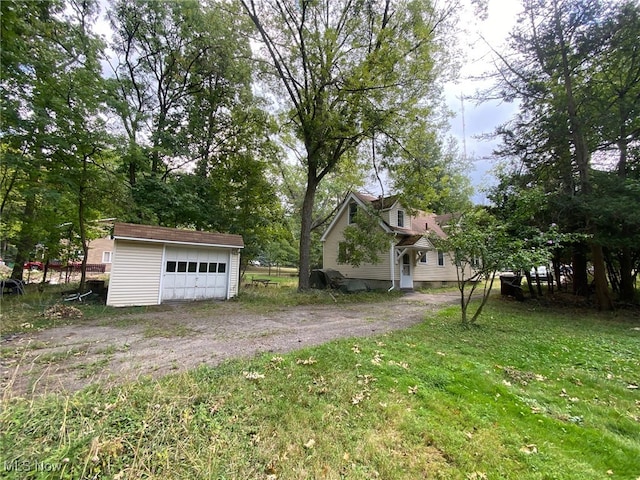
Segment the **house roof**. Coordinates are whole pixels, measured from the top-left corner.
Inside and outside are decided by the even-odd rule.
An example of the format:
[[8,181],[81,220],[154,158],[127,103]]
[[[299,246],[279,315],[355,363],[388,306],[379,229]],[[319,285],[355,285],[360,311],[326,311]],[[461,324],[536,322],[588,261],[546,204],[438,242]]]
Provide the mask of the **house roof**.
[[116,239],[143,240],[155,242],[197,245],[220,246],[239,248],[244,248],[244,243],[241,235],[217,233],[155,226],[126,223],[115,223],[113,237]]
[[[418,244],[420,238],[427,238],[431,233],[441,238],[446,238],[446,233],[442,230],[442,225],[446,224],[452,215],[437,215],[427,212],[419,211],[409,217],[412,223],[404,228],[392,226],[380,219],[381,227],[388,232],[396,234],[401,237],[397,246],[406,246]],[[322,240],[324,240],[338,218],[346,208],[350,200],[354,199],[364,205],[371,205],[374,209],[384,210],[392,208],[399,200],[399,195],[393,195],[386,197],[378,197],[358,192],[351,192],[346,198],[334,219],[329,226],[323,235]]]

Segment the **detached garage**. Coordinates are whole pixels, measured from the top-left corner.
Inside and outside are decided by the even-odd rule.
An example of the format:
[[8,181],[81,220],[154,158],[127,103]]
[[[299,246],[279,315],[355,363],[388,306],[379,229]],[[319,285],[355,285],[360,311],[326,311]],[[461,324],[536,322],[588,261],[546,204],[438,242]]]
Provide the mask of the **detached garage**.
[[154,305],[171,300],[228,299],[237,295],[238,290],[240,263],[240,250],[245,246],[240,235],[213,233],[125,223],[116,223],[114,227],[114,247],[107,301],[108,306],[131,306]]

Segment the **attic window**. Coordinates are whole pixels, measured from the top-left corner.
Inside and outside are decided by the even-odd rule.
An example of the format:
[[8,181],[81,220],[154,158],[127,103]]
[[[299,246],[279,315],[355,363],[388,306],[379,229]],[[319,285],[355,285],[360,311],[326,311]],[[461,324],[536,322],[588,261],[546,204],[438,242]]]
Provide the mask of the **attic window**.
[[349,224],[351,224],[355,223],[355,217],[357,213],[357,203],[353,202],[349,204]]
[[402,210],[398,210],[397,215],[397,226],[402,228],[403,226],[404,228],[404,211]]

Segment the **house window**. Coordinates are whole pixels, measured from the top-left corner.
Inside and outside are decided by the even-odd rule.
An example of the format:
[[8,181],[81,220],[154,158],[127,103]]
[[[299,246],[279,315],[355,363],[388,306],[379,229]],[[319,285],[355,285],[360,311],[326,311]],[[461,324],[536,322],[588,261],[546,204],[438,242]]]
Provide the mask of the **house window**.
[[177,272],[176,271],[177,263],[174,261],[167,261],[166,266],[166,272],[173,273]]
[[108,251],[104,251],[102,255],[102,263],[108,264],[112,263],[112,252]]
[[444,266],[445,264],[444,256],[444,252],[443,252],[439,250],[437,253],[438,253],[438,266]]
[[404,228],[404,211],[400,210],[398,210],[397,215],[397,226],[402,228],[403,226]]
[[353,202],[349,204],[349,224],[353,224],[355,221],[355,217],[357,213],[357,203]]
[[425,266],[428,262],[427,257],[427,252],[423,253],[422,254],[419,261],[421,264],[425,264]]

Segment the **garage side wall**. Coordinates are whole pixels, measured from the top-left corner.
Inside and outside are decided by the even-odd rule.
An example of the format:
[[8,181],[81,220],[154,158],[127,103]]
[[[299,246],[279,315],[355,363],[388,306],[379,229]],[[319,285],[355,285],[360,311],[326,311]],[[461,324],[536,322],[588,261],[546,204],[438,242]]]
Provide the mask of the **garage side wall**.
[[159,303],[159,298],[163,252],[163,244],[135,242],[116,239],[107,299],[107,305],[114,306],[130,306],[155,305]]

